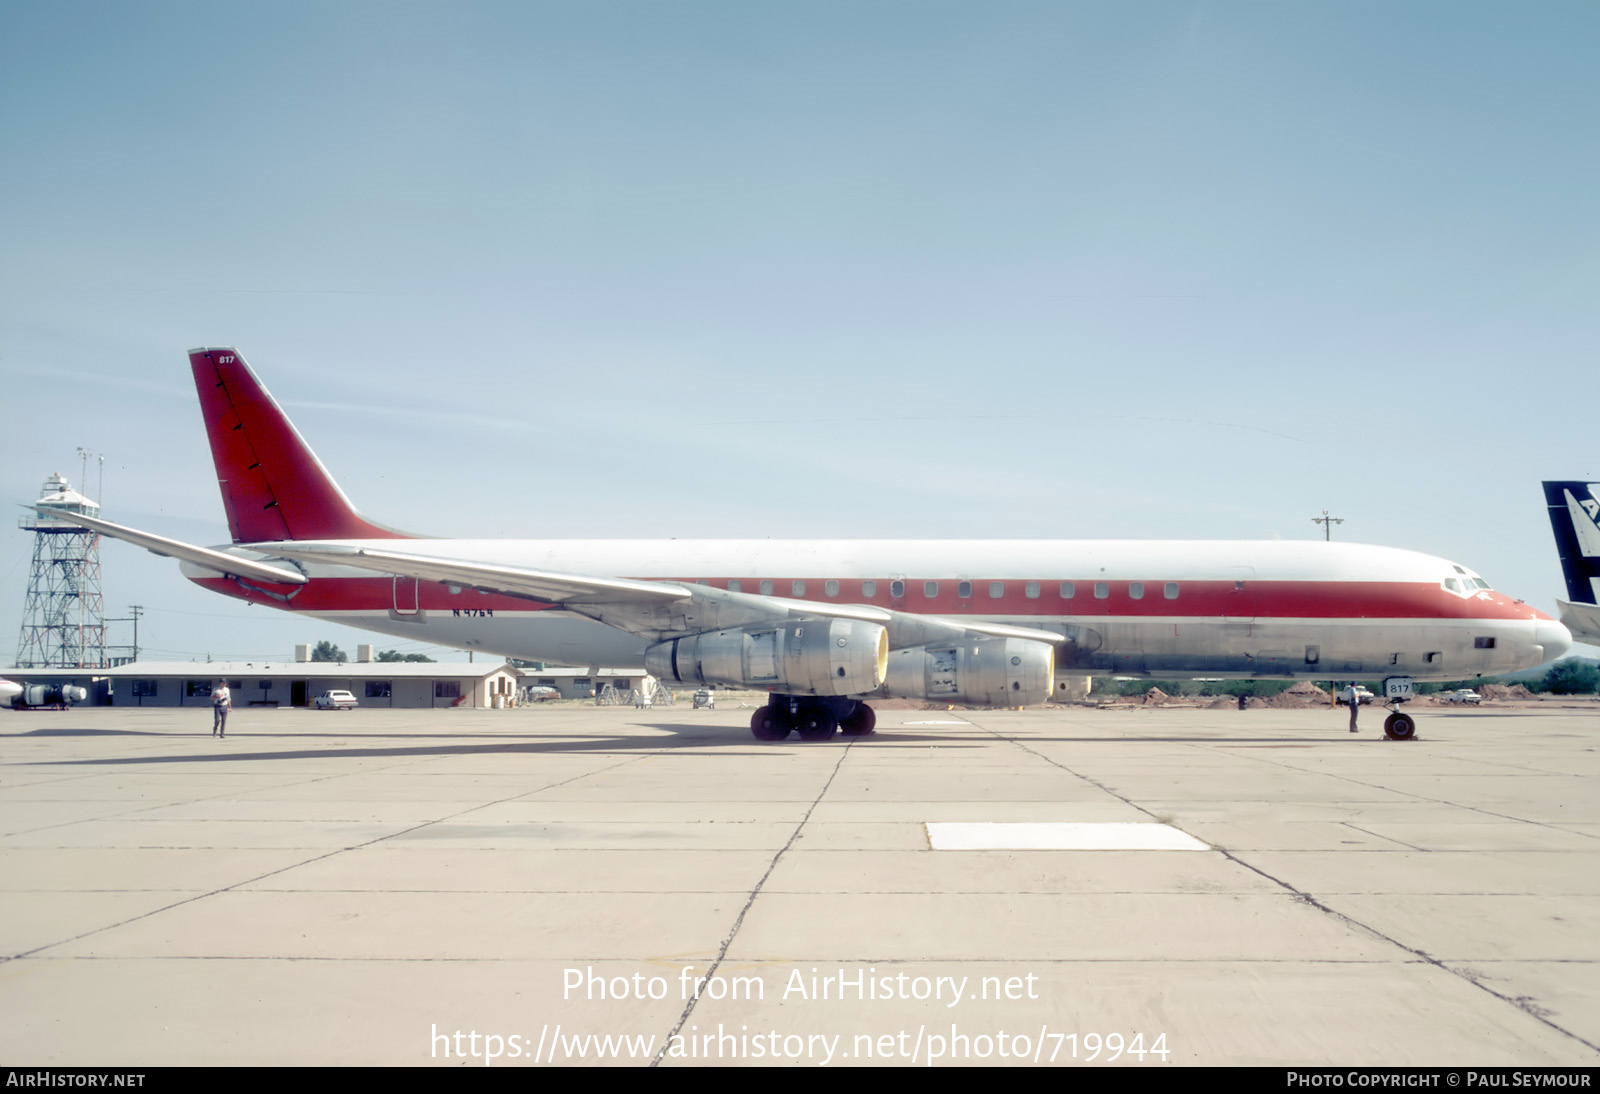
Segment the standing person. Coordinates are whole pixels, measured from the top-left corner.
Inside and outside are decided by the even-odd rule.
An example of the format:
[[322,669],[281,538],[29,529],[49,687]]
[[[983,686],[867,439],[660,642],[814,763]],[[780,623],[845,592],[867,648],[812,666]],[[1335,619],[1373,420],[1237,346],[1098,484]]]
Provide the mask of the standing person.
[[225,737],[225,727],[228,714],[231,708],[231,694],[225,680],[218,680],[212,692],[213,709],[214,713],[213,728],[213,735],[219,737]]
[[1359,696],[1356,687],[1353,683],[1348,689],[1348,704],[1350,713],[1349,732],[1354,733],[1358,732],[1357,727],[1357,722],[1359,707]]

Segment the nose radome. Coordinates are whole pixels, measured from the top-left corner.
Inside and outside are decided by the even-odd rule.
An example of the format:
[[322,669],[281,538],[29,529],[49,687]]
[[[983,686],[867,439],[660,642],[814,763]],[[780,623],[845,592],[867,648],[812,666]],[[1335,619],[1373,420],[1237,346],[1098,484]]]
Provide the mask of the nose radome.
[[1544,657],[1546,662],[1555,660],[1563,656],[1572,646],[1572,636],[1567,627],[1558,621],[1545,619],[1536,621],[1535,630],[1535,642],[1543,647]]

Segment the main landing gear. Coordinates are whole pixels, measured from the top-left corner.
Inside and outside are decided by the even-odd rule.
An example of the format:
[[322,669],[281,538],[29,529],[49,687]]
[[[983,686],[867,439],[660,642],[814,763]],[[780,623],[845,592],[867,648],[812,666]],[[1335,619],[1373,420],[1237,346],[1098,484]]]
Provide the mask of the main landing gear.
[[751,731],[759,741],[783,741],[793,731],[803,742],[829,741],[837,731],[849,736],[867,736],[875,731],[875,713],[866,703],[846,698],[772,695],[767,706],[756,709],[751,718]]

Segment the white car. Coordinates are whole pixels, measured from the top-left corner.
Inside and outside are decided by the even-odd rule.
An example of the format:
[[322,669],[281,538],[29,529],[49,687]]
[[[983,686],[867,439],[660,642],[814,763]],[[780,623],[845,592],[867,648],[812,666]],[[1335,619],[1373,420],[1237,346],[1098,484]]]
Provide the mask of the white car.
[[330,690],[315,697],[313,701],[314,708],[319,710],[336,709],[355,709],[359,704],[351,692],[344,690]]
[[1478,693],[1471,689],[1459,689],[1446,693],[1442,697],[1445,701],[1473,705],[1481,704],[1482,698]]
[[1348,704],[1353,689],[1360,704],[1368,704],[1374,701],[1376,695],[1363,685],[1350,685],[1336,693],[1336,699],[1341,704]]

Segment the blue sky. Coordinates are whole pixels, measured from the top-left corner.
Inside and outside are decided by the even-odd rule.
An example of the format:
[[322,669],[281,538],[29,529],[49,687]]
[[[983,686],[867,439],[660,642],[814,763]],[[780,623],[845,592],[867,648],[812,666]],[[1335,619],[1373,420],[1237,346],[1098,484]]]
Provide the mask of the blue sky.
[[[194,345],[237,345],[359,506],[376,520],[437,535],[1309,538],[1324,507],[1345,519],[1336,535],[1452,557],[1548,611],[1562,586],[1537,482],[1600,475],[1593,428],[1600,278],[1600,156],[1594,138],[1600,8],[1586,3],[426,3],[10,3],[0,6],[0,376],[10,409],[0,451],[5,495],[25,503],[55,469],[77,478],[79,445],[106,454],[106,517],[205,544],[227,538],[183,352]],[[171,564],[119,544],[104,549],[108,614],[143,602],[142,642],[169,657],[283,654],[294,641],[370,639],[241,607],[190,588]],[[31,542],[17,530],[0,547],[0,643],[18,633]]]

